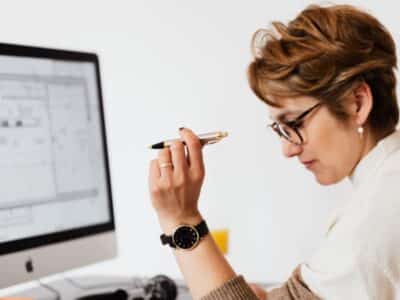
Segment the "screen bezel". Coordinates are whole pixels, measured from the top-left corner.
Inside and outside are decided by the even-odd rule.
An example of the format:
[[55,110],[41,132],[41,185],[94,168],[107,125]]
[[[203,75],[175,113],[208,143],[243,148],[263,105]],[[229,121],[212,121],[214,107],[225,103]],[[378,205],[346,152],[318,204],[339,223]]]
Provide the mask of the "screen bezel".
[[90,236],[101,233],[115,231],[115,225],[110,171],[105,121],[103,100],[100,75],[100,69],[98,55],[94,53],[67,50],[12,44],[0,43],[0,56],[5,55],[9,56],[33,58],[44,58],[65,61],[70,61],[94,63],[96,75],[96,81],[99,106],[101,132],[103,153],[105,168],[108,199],[108,205],[110,214],[110,218],[109,222],[62,231],[56,233],[52,233],[5,242],[0,242],[0,255],[3,255],[63,242]]

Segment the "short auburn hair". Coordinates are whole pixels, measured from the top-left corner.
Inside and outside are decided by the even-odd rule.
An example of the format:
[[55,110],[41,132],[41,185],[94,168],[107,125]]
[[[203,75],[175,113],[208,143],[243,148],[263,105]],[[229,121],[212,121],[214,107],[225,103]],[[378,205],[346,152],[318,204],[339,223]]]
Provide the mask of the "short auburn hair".
[[304,10],[293,20],[286,25],[281,22],[272,22],[272,28],[259,30],[253,35],[252,46],[254,58],[248,69],[248,77],[250,86],[256,95],[263,101],[271,106],[280,107],[279,103],[272,101],[270,97],[308,95],[316,98],[327,105],[328,109],[338,118],[346,121],[348,117],[343,105],[343,101],[356,85],[362,82],[368,83],[373,97],[373,106],[369,116],[367,122],[376,137],[382,138],[395,130],[399,117],[399,111],[396,95],[396,79],[394,71],[397,63],[395,42],[387,29],[374,17],[369,14],[349,5],[337,5],[324,7],[316,5],[311,5]]

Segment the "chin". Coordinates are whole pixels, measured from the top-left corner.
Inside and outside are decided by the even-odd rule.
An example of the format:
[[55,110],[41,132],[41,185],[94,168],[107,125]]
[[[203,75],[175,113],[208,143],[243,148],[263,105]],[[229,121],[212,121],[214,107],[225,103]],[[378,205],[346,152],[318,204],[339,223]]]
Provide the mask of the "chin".
[[343,180],[344,177],[332,176],[326,176],[319,174],[315,174],[315,178],[317,182],[321,185],[326,185],[324,186],[332,185],[338,183]]

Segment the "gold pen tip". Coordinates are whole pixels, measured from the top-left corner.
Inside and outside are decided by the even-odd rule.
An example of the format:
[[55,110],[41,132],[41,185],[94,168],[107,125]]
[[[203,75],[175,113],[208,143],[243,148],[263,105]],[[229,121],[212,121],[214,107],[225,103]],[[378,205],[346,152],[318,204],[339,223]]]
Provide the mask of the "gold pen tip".
[[228,136],[228,132],[220,132],[220,137],[223,138]]

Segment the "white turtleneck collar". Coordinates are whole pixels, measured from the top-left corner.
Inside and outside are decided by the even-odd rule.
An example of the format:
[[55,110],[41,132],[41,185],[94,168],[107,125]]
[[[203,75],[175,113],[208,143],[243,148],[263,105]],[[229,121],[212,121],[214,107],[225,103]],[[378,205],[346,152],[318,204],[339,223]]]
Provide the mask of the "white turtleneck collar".
[[389,154],[396,150],[400,148],[400,130],[396,130],[391,134],[387,136],[378,142],[359,162],[353,171],[353,173],[348,177],[354,188],[358,188],[362,183],[366,181],[370,174],[373,174],[376,169],[385,159]]

